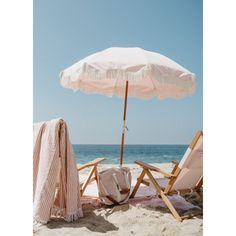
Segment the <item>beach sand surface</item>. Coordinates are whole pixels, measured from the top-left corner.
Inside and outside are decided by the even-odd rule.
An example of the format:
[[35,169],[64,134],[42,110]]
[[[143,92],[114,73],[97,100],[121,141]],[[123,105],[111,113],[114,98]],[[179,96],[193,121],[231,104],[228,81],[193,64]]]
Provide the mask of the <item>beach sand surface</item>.
[[[127,204],[112,207],[102,205],[98,199],[85,196],[97,194],[96,183],[89,185],[82,200],[84,217],[73,223],[68,223],[62,220],[54,219],[47,224],[39,227],[35,227],[34,232],[34,236],[57,236],[61,235],[66,236],[99,235],[145,235],[156,236],[160,235],[199,236],[203,234],[202,197],[195,193],[186,195],[182,197],[174,197],[171,200],[178,209],[179,213],[186,214],[193,213],[198,215],[191,219],[184,220],[183,222],[178,222],[164,205],[161,199],[154,197],[138,202],[132,200]],[[138,176],[141,172],[141,168],[134,164],[125,164],[131,169],[132,179],[132,185],[134,185]],[[170,172],[173,167],[172,163],[164,163],[160,164],[152,164]],[[152,190],[155,195],[155,191],[154,189],[142,186],[136,196],[140,196],[144,193],[150,193]],[[118,166],[116,165],[101,164],[99,167],[99,171],[112,167]],[[81,180],[89,171],[88,169],[80,173]],[[155,177],[163,177],[160,175],[155,173]]]

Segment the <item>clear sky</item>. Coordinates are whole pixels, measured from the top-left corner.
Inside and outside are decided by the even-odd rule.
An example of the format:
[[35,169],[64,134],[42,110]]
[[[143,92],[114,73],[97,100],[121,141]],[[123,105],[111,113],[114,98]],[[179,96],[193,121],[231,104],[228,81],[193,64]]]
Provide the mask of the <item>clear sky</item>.
[[146,1],[138,0],[104,0],[100,1],[88,0],[84,1],[76,0],[34,0],[34,122],[61,117],[68,123],[72,143],[89,144],[119,144],[121,139],[121,132],[123,113],[123,99],[114,97],[110,98],[100,95],[88,95],[61,87],[59,81],[59,72],[81,59],[91,54],[109,47],[139,47],[152,51],[158,52],[174,60],[197,75],[197,83],[195,95],[179,100],[170,99],[164,100],[152,99],[147,101],[134,98],[128,98],[127,115],[127,125],[130,131],[126,133],[126,144],[186,144],[190,142],[195,132],[203,127],[202,87],[203,83],[202,62],[202,0],[150,0]]

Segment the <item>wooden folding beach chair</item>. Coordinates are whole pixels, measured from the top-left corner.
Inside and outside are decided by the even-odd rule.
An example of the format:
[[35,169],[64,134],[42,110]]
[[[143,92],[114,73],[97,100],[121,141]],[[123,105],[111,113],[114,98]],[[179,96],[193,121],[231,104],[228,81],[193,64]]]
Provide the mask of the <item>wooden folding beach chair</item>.
[[86,168],[91,168],[91,169],[88,175],[85,180],[80,181],[80,185],[81,197],[85,191],[86,188],[89,183],[96,180],[97,185],[98,183],[98,172],[97,168],[98,164],[105,160],[107,158],[99,157],[101,158],[97,158],[92,161],[85,164],[81,166],[77,165],[77,170],[80,171]]
[[[143,168],[143,169],[131,194],[130,198],[134,197],[141,183],[148,185],[151,183],[153,184],[157,191],[158,196],[161,197],[171,212],[178,221],[182,221],[183,219],[192,217],[194,215],[188,216],[180,216],[168,198],[168,196],[179,194],[191,193],[195,191],[198,192],[201,187],[203,183],[203,131],[198,131],[195,136],[184,155],[180,163],[174,162],[175,165],[171,173],[161,170],[161,169],[138,160],[134,162]],[[158,172],[162,174],[165,178],[161,178],[155,179],[150,171]],[[143,179],[146,174],[148,177],[148,181]]]

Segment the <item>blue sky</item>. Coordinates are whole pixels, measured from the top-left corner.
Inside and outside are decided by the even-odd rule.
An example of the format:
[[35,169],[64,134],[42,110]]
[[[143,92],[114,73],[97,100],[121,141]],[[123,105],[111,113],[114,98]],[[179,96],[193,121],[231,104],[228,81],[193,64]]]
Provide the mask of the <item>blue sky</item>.
[[202,95],[203,78],[202,67],[202,0],[155,0],[151,1],[119,0],[86,1],[72,0],[42,0],[38,1],[34,0],[34,102],[33,113],[35,122],[61,117],[68,123],[72,143],[100,144],[119,144],[121,139],[121,132],[123,112],[123,100],[115,97],[111,98],[99,95],[88,95],[61,87],[59,81],[59,72],[81,59],[93,53],[113,46],[128,47],[141,47],[147,50],[158,52],[169,57],[196,74],[197,78],[196,92],[193,96],[178,100],[171,99],[161,100],[154,98],[148,101],[132,98],[128,98],[127,123],[129,130],[126,134],[126,144],[185,144],[190,142],[196,130],[202,129],[203,123],[202,104],[203,100]]

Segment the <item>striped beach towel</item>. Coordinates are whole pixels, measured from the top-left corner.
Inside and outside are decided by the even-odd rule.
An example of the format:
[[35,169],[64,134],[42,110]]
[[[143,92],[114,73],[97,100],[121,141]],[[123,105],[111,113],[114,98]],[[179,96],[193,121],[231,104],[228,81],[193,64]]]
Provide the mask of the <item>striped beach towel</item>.
[[34,222],[45,224],[49,221],[52,216],[62,218],[69,222],[74,221],[83,216],[80,199],[80,194],[79,181],[73,149],[69,139],[69,135],[66,123],[60,118],[45,122],[35,123],[33,127],[34,131],[33,154],[33,214]]

